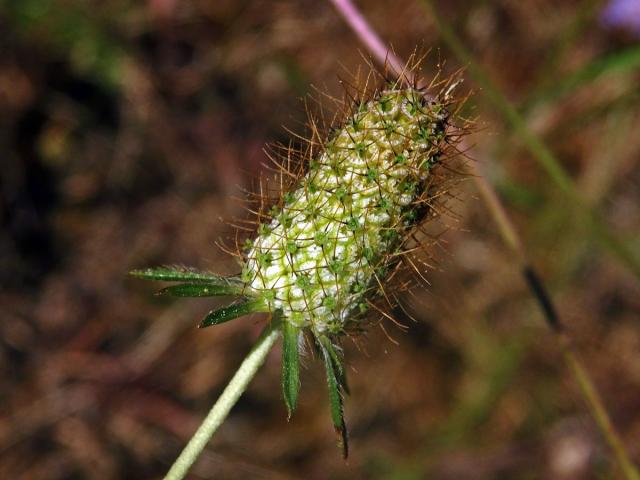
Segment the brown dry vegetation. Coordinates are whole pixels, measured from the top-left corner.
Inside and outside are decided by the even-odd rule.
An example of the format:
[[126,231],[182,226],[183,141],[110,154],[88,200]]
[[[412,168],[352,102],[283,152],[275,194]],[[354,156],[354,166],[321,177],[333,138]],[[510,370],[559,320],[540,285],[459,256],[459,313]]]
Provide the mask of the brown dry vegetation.
[[[237,199],[263,169],[265,143],[290,141],[283,126],[303,132],[306,114],[302,98],[316,87],[338,96],[340,75],[363,64],[358,42],[327,1],[134,1],[25,0],[20,2],[0,1],[0,319],[0,478],[68,479],[153,478],[164,474],[251,346],[265,318],[256,316],[201,331],[194,326],[220,300],[169,300],[152,296],[153,287],[125,277],[130,269],[161,264],[185,264],[222,273],[236,273],[235,260],[214,245],[234,235],[225,220],[244,214]],[[192,471],[192,478],[291,478],[578,479],[613,478],[618,474],[609,451],[595,427],[530,294],[471,182],[465,183],[436,268],[427,274],[432,286],[408,307],[416,320],[406,334],[387,324],[396,346],[377,328],[361,339],[362,349],[346,345],[352,394],[345,400],[353,454],[346,465],[335,448],[321,363],[310,356],[305,359],[299,410],[288,424],[281,396],[279,351],[275,351]],[[600,2],[503,1],[442,2],[441,11],[505,95],[520,109],[529,127],[547,143],[569,174],[585,203],[603,217],[604,227],[640,257],[640,105],[638,45],[628,33],[604,29],[598,21]],[[480,129],[470,137],[471,152],[501,196],[521,235],[533,264],[541,272],[631,454],[640,461],[640,287],[629,261],[620,261],[586,224],[575,201],[562,194],[480,89],[467,104],[465,114],[477,118]],[[403,57],[418,47],[432,50],[422,71],[430,77],[442,62],[445,75],[461,68],[419,0],[360,2],[366,16]],[[613,61],[596,76],[588,70],[605,58]],[[471,75],[464,74],[468,90],[478,90]]]

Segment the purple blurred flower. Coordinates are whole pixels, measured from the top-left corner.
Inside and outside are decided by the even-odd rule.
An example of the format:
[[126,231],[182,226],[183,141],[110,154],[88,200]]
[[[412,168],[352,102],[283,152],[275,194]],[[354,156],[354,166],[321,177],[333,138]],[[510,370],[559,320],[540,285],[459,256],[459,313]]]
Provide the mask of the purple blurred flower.
[[618,28],[625,29],[640,37],[640,0],[610,0],[606,7],[602,10],[601,19],[604,25],[610,28]]

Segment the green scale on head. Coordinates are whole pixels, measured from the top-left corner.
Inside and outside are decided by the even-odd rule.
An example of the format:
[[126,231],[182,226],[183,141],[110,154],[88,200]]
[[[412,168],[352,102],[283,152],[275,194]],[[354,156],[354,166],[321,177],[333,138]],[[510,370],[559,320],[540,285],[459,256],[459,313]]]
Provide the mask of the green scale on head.
[[399,246],[404,232],[412,226],[411,215],[407,214],[421,194],[431,166],[437,157],[435,148],[443,137],[442,110],[426,103],[420,91],[412,88],[385,90],[358,108],[342,128],[334,132],[319,155],[269,223],[265,224],[246,255],[242,278],[258,296],[263,295],[270,311],[281,311],[283,318],[298,327],[308,327],[316,334],[337,334],[366,307],[367,295],[377,290],[376,270],[388,263]]

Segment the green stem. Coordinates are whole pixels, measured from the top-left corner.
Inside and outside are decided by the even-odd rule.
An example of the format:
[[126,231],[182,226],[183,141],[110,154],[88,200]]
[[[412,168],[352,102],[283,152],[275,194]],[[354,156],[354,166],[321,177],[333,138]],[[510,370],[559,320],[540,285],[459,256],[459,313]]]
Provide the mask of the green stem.
[[240,366],[235,374],[198,429],[164,478],[168,480],[180,480],[184,478],[189,470],[213,435],[226,418],[230,411],[255,375],[280,334],[279,321],[275,318],[263,331],[253,347]]
[[608,231],[607,227],[600,215],[585,202],[576,188],[571,177],[566,171],[554,154],[541,139],[530,130],[525,120],[495,84],[488,74],[474,58],[470,51],[450,25],[440,15],[432,0],[422,0],[422,3],[431,15],[444,40],[458,58],[466,64],[471,74],[482,88],[486,96],[494,106],[503,116],[506,122],[520,138],[526,147],[556,185],[578,208],[578,213],[585,219],[595,238],[640,279],[640,260],[634,251]]
[[612,424],[602,400],[589,375],[583,366],[567,339],[565,341],[564,354],[566,361],[570,368],[591,411],[592,415],[598,426],[600,431],[605,438],[616,458],[619,466],[623,473],[625,479],[630,480],[640,480],[640,474],[637,469],[631,461],[624,445],[618,434]]

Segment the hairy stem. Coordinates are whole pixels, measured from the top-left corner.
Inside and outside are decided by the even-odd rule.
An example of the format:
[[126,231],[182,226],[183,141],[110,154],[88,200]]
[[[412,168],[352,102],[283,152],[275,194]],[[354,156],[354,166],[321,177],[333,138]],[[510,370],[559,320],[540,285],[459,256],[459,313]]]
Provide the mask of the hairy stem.
[[379,63],[388,65],[399,77],[405,70],[403,61],[389,50],[377,33],[369,24],[353,3],[349,0],[330,0],[341,14],[344,19],[367,47],[370,52]]
[[275,343],[280,333],[279,320],[273,319],[263,331],[253,347],[240,366],[237,371],[200,426],[166,475],[164,480],[178,480],[183,479],[212,436],[227,417],[230,411],[249,384],[264,361],[267,355]]

